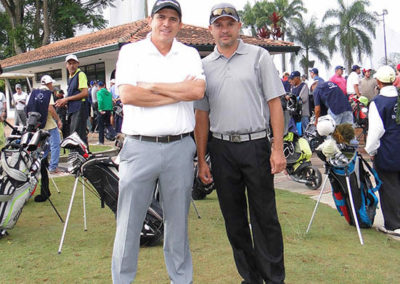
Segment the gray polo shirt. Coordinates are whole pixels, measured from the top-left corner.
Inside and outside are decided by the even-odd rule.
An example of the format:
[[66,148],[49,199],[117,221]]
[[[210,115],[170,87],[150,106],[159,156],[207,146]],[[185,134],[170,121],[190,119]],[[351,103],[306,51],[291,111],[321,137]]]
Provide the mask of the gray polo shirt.
[[203,99],[195,102],[194,106],[197,109],[209,112],[210,124],[210,130],[215,133],[230,134],[241,134],[257,132],[265,130],[269,123],[269,112],[267,101],[280,96],[285,93],[283,85],[270,55],[266,50],[257,46],[247,44],[240,40],[238,48],[234,54],[228,59],[219,53],[216,47],[210,55],[203,59],[203,67],[205,72],[207,84],[206,93]]

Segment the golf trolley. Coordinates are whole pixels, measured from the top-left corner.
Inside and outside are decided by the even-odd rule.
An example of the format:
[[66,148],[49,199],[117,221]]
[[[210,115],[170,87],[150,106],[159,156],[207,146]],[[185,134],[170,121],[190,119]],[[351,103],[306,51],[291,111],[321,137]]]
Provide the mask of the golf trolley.
[[[115,214],[117,213],[118,193],[118,184],[119,180],[118,173],[118,165],[109,157],[102,154],[90,154],[86,145],[76,132],[62,140],[61,147],[71,150],[68,159],[68,172],[75,175],[75,180],[64,227],[59,246],[58,253],[61,253],[62,248],[77,188],[79,182],[82,184],[83,192],[84,230],[87,230],[85,197],[85,186],[95,195],[101,200],[101,205],[103,208],[105,203]],[[150,246],[159,243],[163,236],[163,216],[161,208],[156,198],[157,192],[156,187],[153,200],[147,212],[141,232],[140,244]]]

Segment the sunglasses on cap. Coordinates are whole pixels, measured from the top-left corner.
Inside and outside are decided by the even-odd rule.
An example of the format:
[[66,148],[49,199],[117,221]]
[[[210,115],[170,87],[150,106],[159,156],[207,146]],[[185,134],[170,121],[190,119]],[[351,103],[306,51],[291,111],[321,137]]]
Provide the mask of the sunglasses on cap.
[[210,22],[212,22],[212,19],[223,15],[230,16],[234,18],[238,21],[239,21],[239,16],[236,10],[236,9],[230,7],[227,7],[223,8],[217,8],[212,11],[210,17]]

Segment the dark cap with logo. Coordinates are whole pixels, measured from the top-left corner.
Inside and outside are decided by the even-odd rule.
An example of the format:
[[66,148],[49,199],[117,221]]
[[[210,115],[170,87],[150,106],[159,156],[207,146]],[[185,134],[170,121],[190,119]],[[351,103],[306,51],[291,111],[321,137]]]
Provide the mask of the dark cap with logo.
[[313,68],[308,71],[311,72],[315,74],[318,74],[319,72],[320,71],[316,68]]
[[182,13],[180,5],[176,0],[160,0],[156,1],[153,7],[151,12],[151,16],[152,16],[161,10],[165,8],[168,8],[173,9],[178,13],[180,18],[182,18]]
[[218,19],[222,17],[229,17],[233,19],[238,22],[240,21],[240,18],[236,9],[232,4],[226,3],[220,3],[215,5],[211,8],[210,19],[209,21],[210,25],[212,24]]
[[292,79],[296,77],[300,77],[301,75],[299,71],[294,71],[290,74],[289,79]]
[[361,68],[361,67],[357,65],[353,65],[352,67],[352,71],[356,71],[356,70]]
[[344,70],[346,69],[342,66],[340,65],[339,65],[335,67],[335,71],[339,69]]

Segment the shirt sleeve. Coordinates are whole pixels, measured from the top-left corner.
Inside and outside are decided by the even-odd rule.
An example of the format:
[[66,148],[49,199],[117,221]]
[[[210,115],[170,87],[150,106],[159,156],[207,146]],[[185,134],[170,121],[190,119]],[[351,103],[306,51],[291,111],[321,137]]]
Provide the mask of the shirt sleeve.
[[303,104],[308,102],[309,92],[307,85],[305,84],[302,89],[300,93],[300,98],[301,96],[302,102]]
[[88,86],[87,77],[85,73],[84,72],[80,72],[79,75],[79,87],[77,87],[81,90],[86,88],[87,90]]
[[285,94],[285,91],[281,80],[279,77],[278,72],[273,61],[271,56],[267,50],[261,49],[261,54],[260,59],[258,64],[259,74],[259,81],[261,85],[264,97],[268,101],[277,97],[279,97]]
[[54,105],[55,102],[54,101],[53,95],[51,95],[50,98],[49,105]]
[[380,138],[384,135],[385,131],[382,119],[381,118],[377,109],[375,102],[371,102],[370,106],[369,107],[368,120],[369,124],[368,133],[365,149],[368,154],[372,156],[374,156],[377,152],[377,151],[380,146]]
[[199,100],[195,101],[194,102],[194,108],[200,110],[209,112],[210,110],[209,102],[207,94],[205,94],[203,98]]
[[191,75],[193,76],[197,79],[204,80],[206,80],[204,71],[201,59],[199,54],[197,50],[193,48],[190,49],[192,49],[192,53],[191,58],[193,58],[193,62],[191,65],[193,69],[192,70],[193,74]]

